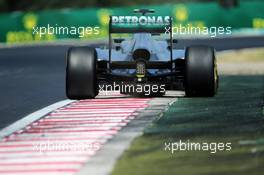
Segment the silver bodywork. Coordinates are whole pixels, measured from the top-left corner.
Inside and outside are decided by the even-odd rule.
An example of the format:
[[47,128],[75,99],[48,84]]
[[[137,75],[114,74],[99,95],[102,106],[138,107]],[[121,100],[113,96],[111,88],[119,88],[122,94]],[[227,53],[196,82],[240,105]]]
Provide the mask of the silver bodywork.
[[[131,39],[127,39],[118,44],[121,47],[118,49],[112,49],[111,52],[111,60],[114,61],[133,61],[133,57],[132,55],[135,50],[140,49],[144,49],[148,50],[150,54],[150,58],[149,61],[169,61],[170,59],[170,51],[168,48],[169,45],[167,41],[159,40],[155,40],[151,34],[149,33],[135,33],[137,34],[133,34],[133,36]],[[104,60],[107,61],[109,60],[109,51],[110,50],[106,49],[97,48],[96,51],[97,51],[97,55],[98,61]],[[173,60],[180,59],[184,59],[185,51],[186,50],[174,49],[172,51]],[[121,69],[117,70],[113,70],[113,72],[120,73],[132,73],[135,71],[126,69],[120,70]],[[148,69],[149,73],[154,73],[158,71],[160,71],[156,69],[151,69],[153,70],[149,70]],[[168,70],[162,70],[162,72],[166,71],[170,71]]]

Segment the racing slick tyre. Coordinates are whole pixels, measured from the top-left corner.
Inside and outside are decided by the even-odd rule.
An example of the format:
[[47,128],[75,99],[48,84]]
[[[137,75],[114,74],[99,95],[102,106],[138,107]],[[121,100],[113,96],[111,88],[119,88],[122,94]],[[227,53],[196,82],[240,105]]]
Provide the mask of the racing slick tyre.
[[187,47],[185,55],[185,92],[187,97],[211,97],[215,95],[217,91],[218,85],[218,78],[216,61],[215,56],[215,51],[212,47],[204,46],[190,46],[192,47]]
[[66,94],[69,99],[87,99],[94,98],[97,94],[98,96],[98,86],[96,72],[97,57],[96,50],[92,48],[86,47],[73,47],[68,50],[67,55],[66,77]]

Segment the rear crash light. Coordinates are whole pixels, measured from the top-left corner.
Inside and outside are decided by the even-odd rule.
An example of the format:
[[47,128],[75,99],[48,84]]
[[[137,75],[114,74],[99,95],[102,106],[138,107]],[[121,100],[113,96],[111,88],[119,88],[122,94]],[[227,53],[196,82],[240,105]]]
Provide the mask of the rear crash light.
[[136,66],[136,74],[137,78],[144,78],[146,74],[146,63],[143,61],[137,61]]

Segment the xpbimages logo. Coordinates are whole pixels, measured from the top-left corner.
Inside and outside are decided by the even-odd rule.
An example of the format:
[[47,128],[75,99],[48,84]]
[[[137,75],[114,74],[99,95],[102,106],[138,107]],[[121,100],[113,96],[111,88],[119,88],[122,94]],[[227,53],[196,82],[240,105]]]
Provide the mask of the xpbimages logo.
[[47,26],[35,26],[34,25],[32,34],[34,35],[38,35],[41,37],[47,34],[50,35],[77,35],[81,38],[86,36],[87,35],[99,35],[100,33],[100,27],[98,26],[93,27],[91,26],[77,26],[79,27],[73,26],[60,26],[57,24],[56,24],[53,26],[49,24],[45,25]]
[[113,84],[100,84],[99,87],[99,91],[102,93],[107,95],[109,91],[110,92],[114,92],[113,91],[117,92],[121,92],[131,94],[141,94],[147,96],[157,93],[162,93],[162,94],[166,92],[165,85],[163,84],[125,84],[124,82],[118,83],[114,82]]
[[227,143],[221,142],[191,142],[190,140],[184,141],[180,140],[177,142],[165,142],[164,145],[164,149],[165,151],[169,151],[172,155],[173,154],[178,151],[207,151],[213,154],[218,152],[225,151],[231,151],[232,147],[232,143],[230,142],[225,142]]
[[112,16],[112,23],[115,24],[132,24],[149,25],[153,25],[157,24],[160,25],[169,24],[170,22],[171,17],[169,16],[136,16]]

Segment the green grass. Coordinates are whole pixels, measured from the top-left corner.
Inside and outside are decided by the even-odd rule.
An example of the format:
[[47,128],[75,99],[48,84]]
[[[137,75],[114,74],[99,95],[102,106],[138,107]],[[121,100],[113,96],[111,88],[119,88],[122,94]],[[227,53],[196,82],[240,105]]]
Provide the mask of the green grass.
[[[264,173],[264,117],[262,113],[264,86],[264,78],[260,76],[225,76],[220,79],[220,86],[218,95],[214,98],[180,98],[177,102],[172,105],[162,118],[156,120],[152,125],[145,129],[144,135],[134,140],[130,148],[126,151],[118,162],[112,174],[115,175],[142,175],[178,174],[181,175],[201,174],[212,175],[226,174],[235,175],[258,175]],[[177,142],[180,140],[194,142],[232,142],[232,151],[219,151],[213,154],[208,151],[176,151],[173,153],[164,150],[164,143],[173,142]]]

